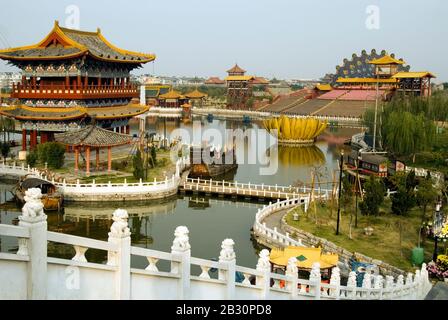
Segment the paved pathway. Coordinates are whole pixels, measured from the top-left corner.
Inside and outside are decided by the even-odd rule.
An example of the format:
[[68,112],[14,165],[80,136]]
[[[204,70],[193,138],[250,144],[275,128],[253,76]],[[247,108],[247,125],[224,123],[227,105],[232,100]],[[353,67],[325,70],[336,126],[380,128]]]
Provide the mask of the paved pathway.
[[266,226],[271,229],[277,228],[277,231],[282,234],[285,235],[285,234],[281,228],[281,221],[283,217],[287,212],[287,211],[291,209],[292,208],[288,208],[277,212],[266,217],[262,222],[266,222]]

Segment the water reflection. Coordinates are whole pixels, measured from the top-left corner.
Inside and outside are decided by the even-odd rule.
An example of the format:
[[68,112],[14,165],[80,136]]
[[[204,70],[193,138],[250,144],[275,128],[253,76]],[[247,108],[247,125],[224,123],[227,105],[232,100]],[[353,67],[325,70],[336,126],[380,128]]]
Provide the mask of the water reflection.
[[279,161],[281,165],[286,167],[293,166],[317,166],[324,165],[326,161],[325,154],[317,146],[313,145],[313,146],[296,147],[286,146],[277,146],[271,147],[270,152],[272,153],[274,148],[277,148]]

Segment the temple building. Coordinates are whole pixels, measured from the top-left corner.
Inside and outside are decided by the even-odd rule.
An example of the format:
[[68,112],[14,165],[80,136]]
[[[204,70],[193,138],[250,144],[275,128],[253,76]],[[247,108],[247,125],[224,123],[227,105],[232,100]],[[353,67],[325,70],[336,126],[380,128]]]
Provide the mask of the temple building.
[[228,108],[235,109],[245,109],[247,100],[252,97],[252,85],[251,81],[255,78],[252,76],[245,76],[246,71],[241,68],[235,63],[235,66],[227,71],[228,75],[225,79],[227,84],[227,102]]
[[20,123],[22,131],[23,152],[27,146],[27,135],[30,135],[30,149],[35,149],[40,135],[40,142],[53,141],[55,133],[79,129],[92,124],[107,130],[129,134],[129,119],[148,110],[148,106],[141,106],[138,102],[138,87],[130,82],[130,71],[154,60],[156,55],[128,51],[114,46],[104,37],[99,28],[95,33],[64,28],[56,21],[52,30],[43,40],[36,44],[22,47],[0,50],[0,58],[22,70],[22,81],[13,85],[11,97],[16,100],[16,105],[1,109],[0,114],[16,119]]

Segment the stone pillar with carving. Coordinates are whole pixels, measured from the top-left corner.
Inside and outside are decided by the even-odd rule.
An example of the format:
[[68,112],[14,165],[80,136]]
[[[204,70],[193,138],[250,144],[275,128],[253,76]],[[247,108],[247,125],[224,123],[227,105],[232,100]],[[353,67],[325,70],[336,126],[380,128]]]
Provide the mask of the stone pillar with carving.
[[285,275],[291,279],[291,281],[287,283],[286,289],[291,291],[291,299],[297,299],[298,291],[298,272],[297,261],[298,261],[296,257],[293,257],[289,258]]
[[349,274],[347,285],[347,298],[355,299],[356,295],[357,281],[357,276],[355,271],[351,271]]
[[363,289],[367,289],[367,291],[362,294],[363,297],[369,299],[370,297],[370,290],[372,287],[372,279],[370,273],[366,272],[364,275],[362,286]]
[[378,294],[377,292],[376,294],[378,295],[378,299],[381,299],[382,297],[383,284],[384,280],[382,275],[378,275],[374,277],[374,289],[379,290]]
[[231,239],[226,239],[222,242],[221,249],[219,258],[219,262],[227,264],[227,270],[219,270],[219,274],[218,276],[219,280],[224,280],[227,284],[227,291],[226,300],[233,300],[235,296],[235,283],[236,255],[234,249],[235,242]]
[[128,213],[126,210],[118,209],[113,213],[113,223],[110,230],[108,241],[116,245],[116,251],[108,251],[108,265],[116,266],[117,268],[115,280],[115,298],[121,300],[126,300],[130,299],[130,280],[131,282],[130,271],[131,245],[131,234],[128,225]]
[[187,227],[183,226],[180,226],[175,229],[174,236],[175,236],[171,250],[172,255],[177,261],[172,261],[171,266],[171,272],[180,275],[178,286],[178,300],[188,300],[190,297],[190,293],[191,257],[191,247],[189,241],[189,231]]
[[330,289],[330,296],[334,297],[337,299],[339,299],[340,295],[340,283],[341,279],[340,275],[340,271],[339,267],[334,267],[332,270],[330,281],[330,285],[338,287],[335,289]]
[[25,193],[25,203],[22,209],[22,215],[19,216],[19,226],[29,229],[29,239],[19,239],[19,248],[18,255],[22,255],[29,256],[29,260],[27,270],[27,299],[36,300],[47,299],[47,217],[44,212],[44,207],[41,200],[42,196],[41,190],[37,188],[30,188]]
[[309,279],[311,283],[310,282],[310,287],[309,292],[314,295],[317,300],[321,299],[320,298],[321,282],[320,263],[316,262],[312,264],[312,267]]
[[269,294],[270,288],[270,276],[271,268],[270,257],[270,253],[267,249],[263,249],[259,254],[258,264],[257,262],[256,270],[262,272],[263,276],[257,276],[256,279],[256,285],[262,286],[261,294],[261,298],[263,299],[267,299]]

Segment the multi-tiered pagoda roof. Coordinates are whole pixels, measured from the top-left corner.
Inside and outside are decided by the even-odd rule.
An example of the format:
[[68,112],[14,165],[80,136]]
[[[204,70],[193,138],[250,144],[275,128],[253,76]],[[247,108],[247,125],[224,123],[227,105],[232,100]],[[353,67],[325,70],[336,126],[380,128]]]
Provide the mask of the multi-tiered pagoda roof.
[[84,56],[89,56],[95,59],[111,62],[128,63],[145,63],[155,60],[155,55],[129,51],[117,47],[112,44],[104,37],[99,29],[95,32],[81,31],[60,27],[57,21],[56,21],[53,29],[43,40],[36,44],[27,46],[0,50],[0,58],[11,61],[29,60],[38,61],[43,60],[66,59]]

